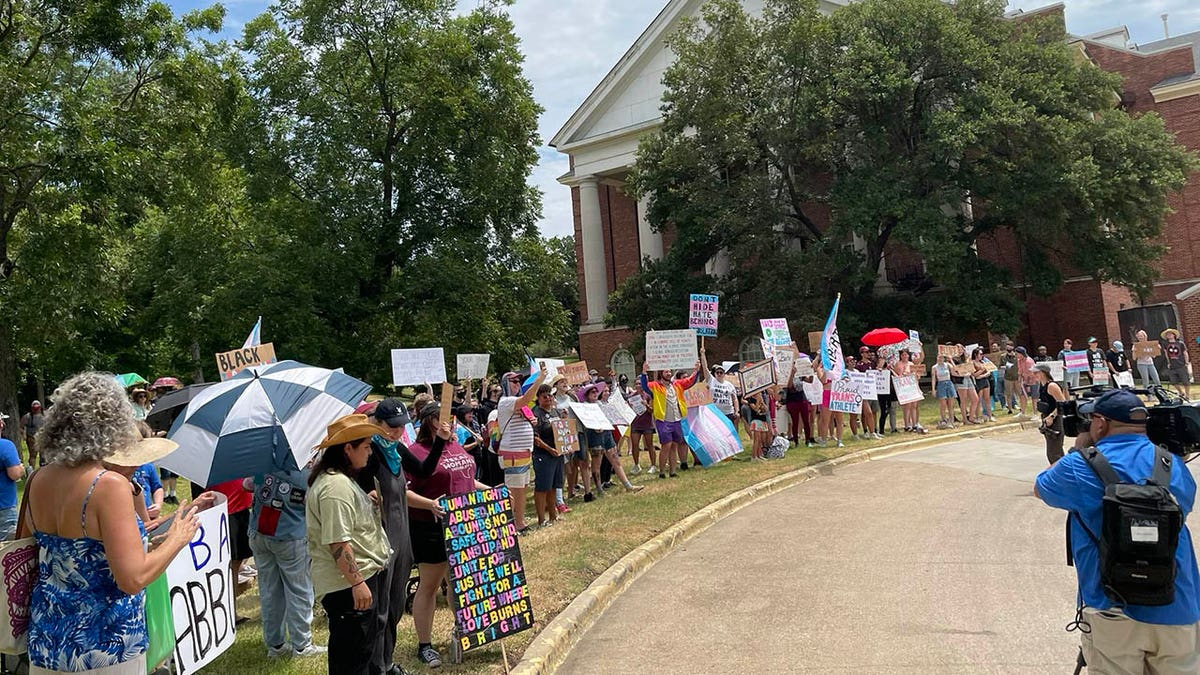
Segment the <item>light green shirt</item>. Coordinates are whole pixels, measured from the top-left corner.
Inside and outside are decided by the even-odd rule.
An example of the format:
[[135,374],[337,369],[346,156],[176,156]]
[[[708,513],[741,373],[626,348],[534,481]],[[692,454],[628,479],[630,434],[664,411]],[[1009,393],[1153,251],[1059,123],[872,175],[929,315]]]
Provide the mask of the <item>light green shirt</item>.
[[324,472],[315,479],[306,496],[306,525],[307,545],[311,560],[311,573],[314,592],[318,599],[329,593],[349,588],[350,584],[337,567],[329,547],[337,542],[349,542],[362,578],[367,579],[377,573],[387,564],[391,551],[377,509],[363,490],[347,476],[339,472]]

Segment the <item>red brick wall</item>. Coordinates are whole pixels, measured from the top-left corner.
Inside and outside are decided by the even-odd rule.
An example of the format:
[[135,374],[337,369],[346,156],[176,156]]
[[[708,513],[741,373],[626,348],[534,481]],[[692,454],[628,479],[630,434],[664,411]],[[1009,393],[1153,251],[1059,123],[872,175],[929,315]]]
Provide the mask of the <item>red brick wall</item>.
[[1143,112],[1156,109],[1150,89],[1163,80],[1173,76],[1195,72],[1191,44],[1148,55],[1135,53],[1094,43],[1085,43],[1086,54],[1104,70],[1120,74],[1125,82],[1123,100],[1130,113]]
[[624,280],[640,271],[641,252],[638,231],[637,202],[626,195],[621,187],[601,183],[600,191],[601,214],[604,236],[606,267],[606,280],[611,294]]
[[1200,370],[1200,348],[1195,339],[1200,336],[1200,294],[1196,294],[1175,303],[1179,314],[1180,326],[1183,333],[1183,340],[1188,346],[1190,356],[1195,369]]
[[574,231],[574,240],[577,265],[577,281],[580,306],[580,316],[581,323],[587,323],[589,318],[586,296],[586,291],[583,260],[584,260],[581,225],[580,198],[580,191],[578,187],[571,187],[572,207]]

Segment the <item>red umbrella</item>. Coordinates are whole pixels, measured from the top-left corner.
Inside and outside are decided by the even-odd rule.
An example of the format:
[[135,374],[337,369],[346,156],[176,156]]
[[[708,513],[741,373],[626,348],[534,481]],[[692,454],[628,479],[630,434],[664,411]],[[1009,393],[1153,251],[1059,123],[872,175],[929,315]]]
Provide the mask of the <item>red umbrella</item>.
[[163,377],[158,379],[153,383],[152,388],[167,387],[181,387],[183,386],[181,381],[174,377]]
[[870,331],[861,338],[864,345],[875,347],[879,347],[896,344],[907,341],[909,337],[908,333],[896,328],[878,328]]

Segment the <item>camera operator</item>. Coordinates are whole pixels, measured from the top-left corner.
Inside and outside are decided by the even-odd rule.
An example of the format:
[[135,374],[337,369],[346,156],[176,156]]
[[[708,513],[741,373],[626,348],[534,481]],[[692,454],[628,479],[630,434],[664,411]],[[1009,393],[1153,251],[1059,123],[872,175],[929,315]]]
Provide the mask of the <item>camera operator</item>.
[[[1072,452],[1038,476],[1034,493],[1049,506],[1070,511],[1070,543],[1078,578],[1082,650],[1090,675],[1117,675],[1151,673],[1166,675],[1200,674],[1200,579],[1191,538],[1185,524],[1180,531],[1175,556],[1174,601],[1163,606],[1119,605],[1109,598],[1102,585],[1099,545],[1090,533],[1102,533],[1104,485],[1080,452]],[[1090,416],[1090,429],[1080,431],[1075,448],[1086,448],[1094,444],[1122,480],[1139,484],[1152,475],[1155,463],[1155,446],[1146,435],[1147,407],[1133,392],[1115,389],[1079,406],[1079,415]],[[1185,518],[1192,508],[1197,487],[1189,470],[1181,460],[1171,462],[1169,488]]]
[[1064,434],[1062,418],[1057,404],[1068,399],[1061,385],[1052,380],[1052,368],[1045,362],[1036,364],[1033,369],[1039,381],[1037,408],[1042,417],[1040,430],[1046,441],[1046,456],[1049,464],[1054,465],[1063,455]]

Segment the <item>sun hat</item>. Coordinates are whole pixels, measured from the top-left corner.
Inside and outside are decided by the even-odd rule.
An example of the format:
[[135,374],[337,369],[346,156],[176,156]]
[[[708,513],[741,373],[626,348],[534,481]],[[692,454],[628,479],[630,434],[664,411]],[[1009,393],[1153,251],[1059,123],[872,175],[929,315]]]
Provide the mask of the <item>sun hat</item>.
[[167,456],[179,448],[178,443],[162,437],[152,437],[141,439],[115,452],[102,460],[109,464],[122,467],[139,467],[145,464],[153,462]]
[[328,425],[326,437],[318,444],[317,448],[326,448],[364,439],[374,436],[380,430],[377,426],[369,422],[367,416],[359,414],[349,414],[338,419]]
[[1172,328],[1167,328],[1160,333],[1160,337],[1164,339],[1168,339],[1168,334],[1173,333],[1177,339],[1181,339],[1181,334],[1178,329]]

